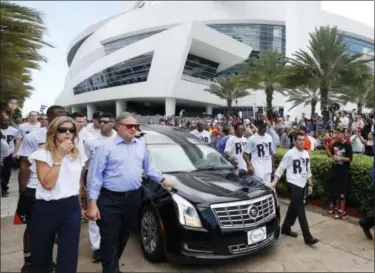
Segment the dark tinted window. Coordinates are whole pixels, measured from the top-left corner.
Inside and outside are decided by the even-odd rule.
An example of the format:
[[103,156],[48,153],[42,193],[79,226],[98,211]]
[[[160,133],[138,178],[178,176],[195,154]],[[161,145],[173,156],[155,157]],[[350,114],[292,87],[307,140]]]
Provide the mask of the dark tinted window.
[[218,63],[214,62],[198,56],[196,56],[192,54],[188,54],[188,56],[184,67],[182,79],[197,82],[201,79],[201,83],[206,84],[204,83],[210,84],[212,80],[213,81],[216,76],[217,69],[219,65]]
[[103,70],[100,72],[93,75],[82,82],[72,89],[75,95],[96,90],[113,87],[147,81],[148,75],[151,65],[153,56],[153,52],[151,52],[122,62]]

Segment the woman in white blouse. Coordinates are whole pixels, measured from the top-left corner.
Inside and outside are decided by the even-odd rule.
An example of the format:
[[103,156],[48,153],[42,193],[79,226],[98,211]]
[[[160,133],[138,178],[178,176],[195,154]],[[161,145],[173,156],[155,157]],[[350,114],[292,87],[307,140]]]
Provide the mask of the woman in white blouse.
[[32,255],[31,272],[35,272],[42,273],[47,272],[52,258],[54,240],[57,234],[59,238],[56,271],[58,273],[77,273],[78,254],[81,218],[81,210],[79,198],[80,182],[81,172],[85,162],[85,154],[80,154],[75,143],[77,136],[77,129],[76,125],[72,119],[68,117],[59,117],[54,119],[48,128],[46,144],[40,149],[33,153],[29,158],[31,164],[31,169],[37,173],[39,183],[36,190],[36,200],[31,212],[30,223],[30,231]]

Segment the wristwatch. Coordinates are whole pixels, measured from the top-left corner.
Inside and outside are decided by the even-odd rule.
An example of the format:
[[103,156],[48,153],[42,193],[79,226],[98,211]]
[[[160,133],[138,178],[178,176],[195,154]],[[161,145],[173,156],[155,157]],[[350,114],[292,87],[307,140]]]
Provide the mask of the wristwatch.
[[54,161],[53,166],[60,166],[62,164],[60,163],[55,163]]

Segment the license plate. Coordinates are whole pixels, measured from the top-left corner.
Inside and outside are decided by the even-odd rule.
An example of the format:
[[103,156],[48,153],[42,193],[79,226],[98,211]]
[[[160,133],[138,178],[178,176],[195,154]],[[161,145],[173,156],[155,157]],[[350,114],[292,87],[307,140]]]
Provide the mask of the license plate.
[[260,228],[253,230],[247,232],[248,241],[248,245],[251,245],[257,243],[266,239],[267,237],[266,227],[261,227],[263,228]]

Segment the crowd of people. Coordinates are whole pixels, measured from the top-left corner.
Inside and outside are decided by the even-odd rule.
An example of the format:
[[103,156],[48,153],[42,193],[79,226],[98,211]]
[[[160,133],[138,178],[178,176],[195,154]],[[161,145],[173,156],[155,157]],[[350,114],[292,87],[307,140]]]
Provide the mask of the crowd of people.
[[[273,122],[264,116],[261,120],[252,120],[245,117],[242,121],[239,117],[224,117],[208,118],[203,121],[185,120],[177,120],[168,124],[185,128],[198,137],[205,141],[237,165],[239,169],[256,176],[267,183],[271,181],[272,168],[276,159],[275,155],[278,148],[289,149],[288,154],[296,146],[296,135],[300,134],[304,135],[303,150],[310,154],[315,150],[326,150],[327,155],[332,158],[332,178],[328,186],[329,204],[328,212],[336,219],[344,219],[346,215],[346,208],[347,190],[350,177],[350,166],[353,159],[353,154],[363,154],[374,158],[375,149],[374,145],[375,141],[374,115],[364,116],[356,114],[353,118],[343,111],[338,113],[334,122],[336,126],[332,127],[329,123],[324,124],[322,117],[318,115],[309,121],[303,113],[300,121],[296,118],[292,123],[289,116],[283,117],[276,116]],[[374,224],[374,218],[363,218],[360,223],[367,237],[373,239],[369,230]],[[304,203],[310,187],[303,186]],[[372,176],[374,181],[375,175],[373,167]],[[292,178],[287,179],[288,183]],[[277,173],[272,174],[277,177]],[[309,162],[308,158],[305,162]]]
[[[93,122],[88,122],[83,113],[68,114],[63,107],[54,105],[48,108],[46,115],[32,111],[25,122],[13,120],[5,114],[1,116],[1,184],[3,197],[9,196],[9,181],[13,167],[19,165],[18,181],[20,194],[15,219],[26,226],[23,241],[25,262],[21,272],[59,272],[68,273],[77,271],[79,238],[82,218],[87,219],[93,262],[101,262],[103,272],[119,272],[119,260],[127,242],[140,202],[140,190],[143,174],[165,187],[172,187],[176,185],[152,166],[139,124],[132,114],[126,112],[115,118],[112,114],[94,113]],[[291,193],[291,201],[282,228],[282,233],[292,237],[298,236],[291,228],[298,217],[306,244],[313,245],[319,241],[310,234],[304,207],[305,198],[312,193],[313,185],[310,163],[310,153],[316,149],[326,149],[328,156],[332,157],[333,180],[330,186],[331,205],[329,210],[337,220],[345,218],[345,202],[351,162],[355,153],[359,152],[359,142],[363,143],[362,153],[374,156],[374,119],[362,118],[359,114],[352,120],[342,112],[334,123],[335,127],[323,124],[320,116],[308,121],[305,116],[292,122],[289,116],[276,118],[272,121],[264,116],[258,119],[218,116],[214,118],[197,119],[185,118],[160,120],[160,124],[184,128],[217,150],[235,165],[240,172],[249,174],[274,189],[285,170],[288,187]],[[362,219],[360,223],[368,237],[373,237],[369,231],[374,224],[374,217]],[[289,149],[276,169],[276,152],[279,147]],[[53,248],[56,243],[58,248],[57,263],[53,263]]]
[[[296,118],[292,121],[289,115],[283,117],[279,116],[275,116],[271,124],[273,139],[277,147],[288,149],[293,147],[293,137],[294,133],[301,130],[306,132],[305,149],[309,151],[320,150],[324,150],[328,147],[331,147],[336,138],[335,129],[340,128],[344,130],[345,138],[352,148],[354,154],[362,154],[370,156],[374,156],[373,149],[373,139],[372,130],[374,123],[374,117],[371,115],[353,114],[349,115],[345,110],[337,113],[336,118],[332,121],[324,122],[322,116],[317,115],[311,119],[307,119],[304,113],[300,119]],[[182,118],[165,120],[161,120],[160,123],[189,129],[196,127],[198,122],[204,123],[205,129],[209,132],[213,132],[211,135],[211,141],[213,146],[217,145],[217,140],[221,132],[226,128],[233,131],[233,126],[241,121],[245,127],[245,136],[250,137],[254,131],[254,119],[245,117],[242,119],[236,116],[230,117],[222,117],[219,115],[216,117],[211,117],[203,119],[195,118]]]

